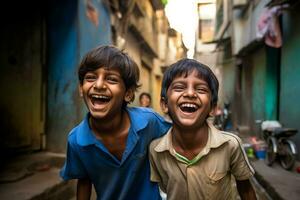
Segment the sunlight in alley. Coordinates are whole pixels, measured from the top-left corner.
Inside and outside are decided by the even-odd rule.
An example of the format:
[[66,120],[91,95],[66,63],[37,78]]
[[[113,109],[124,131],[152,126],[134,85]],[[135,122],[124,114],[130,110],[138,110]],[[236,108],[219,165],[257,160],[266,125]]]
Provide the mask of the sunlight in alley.
[[165,8],[166,15],[168,18],[170,25],[170,27],[181,33],[183,38],[183,41],[188,50],[187,57],[192,58],[194,55],[195,40],[196,36],[195,34],[198,27],[198,19],[201,15],[201,18],[214,18],[215,14],[215,4],[208,4],[200,10],[197,10],[197,4],[202,3],[204,4],[210,2],[214,2],[214,0],[188,0],[184,1],[180,0],[169,0]]

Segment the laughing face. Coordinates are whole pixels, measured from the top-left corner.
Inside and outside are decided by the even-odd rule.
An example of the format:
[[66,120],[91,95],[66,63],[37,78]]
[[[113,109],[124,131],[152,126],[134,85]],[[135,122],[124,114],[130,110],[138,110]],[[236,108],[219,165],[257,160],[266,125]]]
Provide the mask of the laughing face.
[[131,99],[131,94],[130,90],[126,90],[125,85],[120,73],[117,69],[110,69],[101,67],[94,71],[89,72],[85,74],[83,82],[80,86],[80,93],[83,97],[86,104],[91,115],[95,119],[113,119],[113,117],[121,112],[123,101],[129,102]]
[[209,87],[207,83],[203,79],[199,78],[197,71],[194,70],[186,76],[184,75],[174,78],[167,91],[167,95],[168,99],[164,104],[165,108],[164,111],[169,113],[172,119],[174,124],[182,128],[188,129],[201,127],[205,121],[212,109],[211,106],[211,92]]

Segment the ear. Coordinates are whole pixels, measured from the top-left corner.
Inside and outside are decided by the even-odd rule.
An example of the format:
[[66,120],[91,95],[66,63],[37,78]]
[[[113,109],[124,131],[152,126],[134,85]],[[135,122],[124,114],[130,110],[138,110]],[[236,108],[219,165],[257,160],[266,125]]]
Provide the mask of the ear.
[[83,97],[83,92],[82,85],[79,85],[78,88],[80,97]]
[[166,102],[165,98],[162,97],[160,101],[160,105],[163,113],[166,114],[168,114],[168,110],[167,101]]
[[127,89],[127,90],[124,97],[125,102],[129,103],[133,101],[134,97],[134,93],[133,89]]
[[209,117],[211,117],[215,116],[215,114],[217,110],[217,106],[213,106],[211,109],[211,111],[209,113]]

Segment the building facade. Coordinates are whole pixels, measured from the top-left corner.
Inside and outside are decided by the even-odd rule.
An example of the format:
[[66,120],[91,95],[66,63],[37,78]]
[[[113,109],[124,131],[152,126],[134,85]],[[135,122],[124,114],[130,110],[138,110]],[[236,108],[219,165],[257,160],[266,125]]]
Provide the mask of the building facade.
[[[1,90],[4,94],[0,101],[1,116],[1,157],[7,157],[12,154],[23,152],[45,150],[53,152],[64,152],[66,149],[67,133],[82,120],[87,111],[84,104],[79,95],[78,90],[77,70],[80,61],[87,51],[99,45],[113,44],[129,53],[140,67],[142,87],[140,91],[150,92],[153,97],[153,106],[159,113],[159,97],[162,72],[168,63],[185,56],[185,52],[180,35],[170,36],[168,23],[163,10],[163,4],[157,0],[146,1],[100,0],[67,0],[57,1],[53,0],[46,3],[30,1],[16,3],[8,3],[5,10],[10,12],[1,12],[1,48],[0,52]],[[132,104],[137,106],[137,100]]]
[[[231,104],[234,127],[251,135],[261,137],[260,126],[261,121],[266,120],[279,120],[285,127],[296,128],[300,130],[299,122],[297,123],[300,113],[296,99],[300,97],[299,84],[295,81],[300,78],[298,72],[300,68],[297,64],[300,60],[299,54],[300,50],[299,43],[300,37],[298,20],[300,16],[296,9],[299,9],[299,1],[287,0],[288,1],[266,0],[258,0],[254,1],[242,0],[217,0],[217,13],[216,17],[217,23],[217,31],[216,36],[219,53],[217,62],[221,65],[223,73],[222,74],[223,99],[227,99]],[[292,138],[295,142],[299,152],[300,148],[300,133]]]

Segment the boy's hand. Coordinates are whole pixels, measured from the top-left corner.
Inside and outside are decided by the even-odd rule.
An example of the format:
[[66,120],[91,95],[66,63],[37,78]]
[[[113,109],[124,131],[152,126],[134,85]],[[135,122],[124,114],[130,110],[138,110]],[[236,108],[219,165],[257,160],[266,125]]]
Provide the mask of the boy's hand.
[[238,192],[242,200],[256,200],[256,195],[254,190],[248,178],[247,180],[239,181],[238,180],[236,181]]
[[92,185],[89,179],[78,179],[77,184],[77,200],[90,200]]

